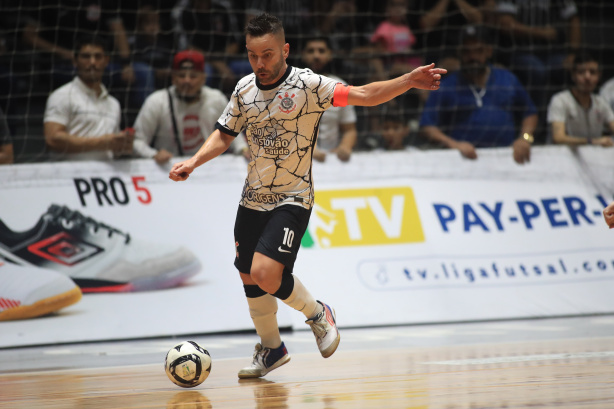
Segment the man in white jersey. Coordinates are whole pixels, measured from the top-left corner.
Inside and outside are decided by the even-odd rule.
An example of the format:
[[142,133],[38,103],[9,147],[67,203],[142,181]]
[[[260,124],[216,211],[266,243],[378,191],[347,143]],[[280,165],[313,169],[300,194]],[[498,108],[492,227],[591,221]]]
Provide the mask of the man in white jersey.
[[571,73],[573,84],[571,88],[555,94],[551,99],[548,110],[548,121],[551,127],[553,143],[565,144],[573,146],[589,144],[609,147],[614,145],[613,137],[604,135],[604,130],[614,135],[614,113],[609,105],[601,96],[594,93],[600,80],[600,67],[598,61],[587,52],[580,52],[575,57]]
[[277,299],[304,314],[314,333],[321,355],[326,358],[334,353],[340,341],[334,310],[314,298],[292,273],[293,267],[302,237],[307,227],[314,199],[311,171],[313,150],[317,139],[319,121],[324,111],[332,106],[359,105],[377,105],[392,99],[413,87],[432,90],[438,89],[443,69],[434,68],[434,64],[421,67],[396,79],[353,87],[314,73],[308,69],[299,69],[286,64],[289,50],[281,20],[265,13],[250,20],[245,29],[248,58],[254,72],[239,81],[223,114],[219,119],[214,132],[192,158],[174,165],[169,174],[173,181],[185,181],[195,169],[224,152],[238,133],[246,129],[251,158],[234,228],[236,252],[235,263],[243,283],[251,317],[261,341],[256,346],[252,364],[238,372],[239,378],[254,378],[263,376],[291,360],[281,339],[276,319]]
[[47,100],[44,118],[44,131],[46,143],[50,151],[51,158],[57,160],[106,160],[132,152],[134,134],[130,131],[120,131],[120,103],[110,94],[102,83],[103,74],[109,60],[106,43],[101,39],[94,37],[81,37],[76,45],[73,63],[76,69],[77,75],[73,80],[54,91]]
[[[357,119],[355,110],[353,106],[349,105],[344,107],[332,107],[325,111],[321,118],[317,144],[312,155],[315,160],[323,162],[327,153],[337,154],[338,159],[345,162],[349,160],[357,138],[356,123]],[[345,83],[341,78],[328,74],[333,56],[330,43],[327,37],[313,37],[305,41],[301,54],[302,62],[315,73],[324,75],[339,82]]]
[[[214,131],[216,122],[226,107],[228,99],[221,91],[205,86],[206,76],[204,71],[205,63],[204,54],[195,50],[187,50],[176,53],[173,61],[172,84],[170,88],[156,91],[149,96],[140,110],[134,125],[135,131],[134,152],[136,156],[153,158],[159,164],[165,163],[174,156],[192,155],[197,152],[209,134]],[[237,137],[230,147],[234,153],[240,154],[247,150],[247,144],[243,137]]]

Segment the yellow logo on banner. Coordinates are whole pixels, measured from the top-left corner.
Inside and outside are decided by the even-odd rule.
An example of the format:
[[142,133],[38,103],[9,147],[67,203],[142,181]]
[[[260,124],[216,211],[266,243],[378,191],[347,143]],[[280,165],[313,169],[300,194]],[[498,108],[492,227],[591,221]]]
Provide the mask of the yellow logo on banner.
[[320,248],[410,243],[424,241],[424,236],[412,188],[404,187],[358,189],[321,191],[316,191],[316,202],[313,208],[309,226],[301,244],[305,247],[311,247],[317,244]]

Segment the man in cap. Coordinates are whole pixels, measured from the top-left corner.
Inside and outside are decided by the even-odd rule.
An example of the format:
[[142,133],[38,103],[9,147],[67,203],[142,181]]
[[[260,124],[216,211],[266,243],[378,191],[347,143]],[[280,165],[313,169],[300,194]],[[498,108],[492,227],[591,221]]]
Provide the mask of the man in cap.
[[[136,156],[153,158],[159,164],[167,163],[173,156],[194,155],[208,136],[215,128],[215,124],[227,105],[228,99],[221,91],[205,86],[206,76],[204,71],[205,63],[204,54],[195,50],[184,50],[174,55],[172,70],[172,86],[152,93],[146,100],[138,115],[134,126],[135,130],[134,152]],[[231,147],[232,152],[239,154],[246,151],[247,145],[243,138],[236,138]]]
[[513,159],[520,165],[530,160],[530,149],[537,124],[537,112],[534,104],[525,89],[514,75],[508,70],[490,65],[488,62],[492,54],[492,47],[488,44],[486,33],[481,26],[466,26],[462,31],[459,50],[461,69],[447,76],[441,83],[439,92],[431,93],[424,108],[420,124],[422,134],[431,140],[448,148],[457,149],[464,158],[477,159],[476,148],[484,147],[513,146]]

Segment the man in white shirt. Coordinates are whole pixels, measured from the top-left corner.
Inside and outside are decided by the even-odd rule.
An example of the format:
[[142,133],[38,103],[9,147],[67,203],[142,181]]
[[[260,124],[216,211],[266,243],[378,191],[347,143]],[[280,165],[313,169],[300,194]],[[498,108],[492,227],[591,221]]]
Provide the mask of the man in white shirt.
[[[173,61],[172,84],[170,88],[156,91],[147,98],[138,115],[134,126],[135,132],[134,152],[136,156],[152,158],[159,164],[167,163],[173,156],[192,155],[197,152],[209,134],[213,132],[216,123],[228,103],[228,99],[221,91],[205,86],[206,76],[204,72],[205,63],[203,54],[194,50],[185,50],[176,54]],[[242,137],[237,137],[230,148],[235,153],[240,154],[247,151],[247,144]]]
[[[357,118],[354,106],[349,105],[344,107],[332,107],[325,111],[321,118],[316,148],[313,152],[313,158],[318,161],[323,162],[327,153],[334,153],[342,161],[348,161],[350,157],[357,138],[356,122]],[[302,51],[302,60],[305,66],[317,74],[321,74],[345,84],[342,79],[330,74],[330,64],[332,60],[332,51],[328,37],[314,37],[306,41]]]
[[78,75],[70,82],[55,90],[48,98],[44,116],[44,131],[46,143],[50,151],[52,160],[107,160],[132,151],[133,133],[129,131],[120,131],[120,105],[117,99],[110,95],[102,82],[102,77],[109,60],[106,43],[101,39],[93,37],[85,37],[79,40],[75,48],[74,63]]
[[553,142],[558,144],[577,145],[591,144],[603,146],[614,146],[613,137],[604,135],[604,129],[614,134],[614,113],[606,101],[600,96],[594,93],[600,80],[600,69],[598,61],[587,53],[583,52],[577,55],[574,60],[571,74],[573,85],[570,89],[559,92],[552,97],[548,109],[548,121],[551,125],[552,137]]

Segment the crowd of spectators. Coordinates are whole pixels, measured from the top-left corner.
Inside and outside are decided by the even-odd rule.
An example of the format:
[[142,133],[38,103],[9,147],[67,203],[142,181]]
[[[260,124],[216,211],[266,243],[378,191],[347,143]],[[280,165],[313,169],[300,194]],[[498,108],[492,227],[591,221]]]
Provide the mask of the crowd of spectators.
[[[614,6],[606,0],[384,0],[139,0],[125,3],[118,0],[6,0],[0,4],[0,109],[6,119],[0,122],[0,163],[36,161],[60,158],[71,149],[66,143],[70,125],[59,120],[71,116],[62,95],[72,89],[83,91],[84,62],[80,58],[78,41],[91,37],[106,43],[97,97],[109,106],[112,129],[103,135],[121,145],[118,139],[134,139],[133,157],[153,157],[161,163],[183,151],[157,140],[158,146],[152,144],[164,121],[159,109],[168,110],[171,94],[192,80],[196,101],[174,99],[175,108],[212,118],[241,77],[252,72],[246,57],[242,26],[264,10],[283,19],[290,50],[289,63],[356,85],[395,77],[422,64],[433,62],[449,71],[437,93],[411,91],[390,105],[331,113],[324,119],[315,159],[321,160],[333,153],[341,160],[348,160],[354,150],[425,148],[452,148],[468,159],[477,159],[475,147],[512,146],[516,163],[528,161],[531,143],[597,144],[610,147],[614,99],[614,73],[606,35],[595,43],[595,26],[603,31],[613,26]],[[190,61],[205,74],[181,78],[175,71],[178,67],[177,54],[189,49],[205,57]],[[580,114],[597,121],[590,134],[577,129]],[[215,109],[205,114],[198,105],[209,98],[216,101]],[[123,148],[105,153],[104,157],[130,157]],[[173,133],[171,120],[164,122],[165,133]],[[180,132],[194,128],[189,124],[179,123]],[[136,128],[136,138],[122,129]],[[589,40],[582,37],[586,32],[594,34]],[[50,123],[62,126],[50,130]],[[144,132],[142,123],[152,128]]]

